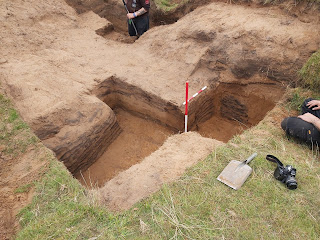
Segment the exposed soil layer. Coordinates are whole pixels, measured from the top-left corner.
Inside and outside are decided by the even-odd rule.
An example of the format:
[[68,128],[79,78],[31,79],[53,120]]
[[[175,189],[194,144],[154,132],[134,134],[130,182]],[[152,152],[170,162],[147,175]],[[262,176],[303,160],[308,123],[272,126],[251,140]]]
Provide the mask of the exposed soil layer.
[[[110,150],[115,151],[111,147],[125,131],[122,118],[132,118],[144,125],[171,134],[183,129],[183,109],[185,80],[189,80],[191,94],[195,93],[204,86],[208,86],[207,90],[190,103],[190,129],[198,130],[201,134],[226,141],[234,134],[259,122],[281,96],[283,89],[298,79],[297,72],[312,53],[320,48],[320,15],[318,9],[283,11],[276,7],[261,7],[211,2],[205,6],[196,8],[173,24],[154,27],[131,44],[125,44],[127,40],[115,41],[111,39],[121,39],[116,18],[111,22],[90,11],[79,14],[63,0],[15,0],[0,2],[0,50],[1,54],[0,65],[1,90],[12,100],[22,117],[47,147],[53,150],[59,160],[63,162],[73,174],[84,171]],[[159,149],[154,145],[140,157],[151,154],[137,164],[119,174],[99,190],[103,203],[116,209],[127,208],[137,201],[158,189],[162,183],[172,181],[180,176],[186,168],[207,155],[221,142],[203,137],[195,133],[173,135],[161,146],[163,139],[159,133],[152,136],[159,145]],[[7,182],[20,182],[15,170],[9,163],[1,173],[1,180],[5,172]],[[123,7],[120,2],[110,1],[105,2],[115,15],[123,15]],[[15,201],[16,197],[12,189],[1,196],[1,202]],[[0,232],[13,232],[12,224],[6,223],[0,228],[10,228]],[[122,200],[115,207],[119,194]],[[9,213],[1,211],[2,219]],[[96,1],[78,1],[82,4]],[[152,184],[146,188],[144,182]],[[15,165],[15,159],[8,159]],[[104,38],[100,35],[113,36]],[[146,175],[146,168],[151,171]],[[109,9],[105,14],[111,14]],[[186,148],[181,145],[184,141]]]
[[[270,84],[272,85],[258,83],[256,84],[240,85],[236,83],[221,83],[217,88],[207,93],[208,97],[207,104],[206,104],[200,102],[193,105],[197,108],[190,130],[199,132],[202,136],[216,139],[221,141],[226,142],[235,135],[240,133],[246,129],[255,125],[263,119],[266,113],[274,107],[276,101],[279,100],[284,90],[276,84]],[[204,116],[202,115],[210,113],[210,115]],[[193,116],[192,111],[190,116]]]
[[[106,28],[97,30],[97,33],[110,39],[122,42],[129,43],[135,42],[136,38],[127,36],[126,11],[121,1],[113,0],[64,0],[80,14],[90,11],[93,11],[101,17],[105,18],[112,24]],[[176,3],[177,7],[170,11],[165,12],[158,8],[153,1],[150,2],[151,6],[150,11],[150,26],[151,28],[155,26],[172,24],[178,21],[179,19],[193,11],[198,7],[205,6],[213,2],[221,2],[225,3],[227,1],[221,0],[189,0],[184,2],[179,0],[174,1],[169,1],[172,5]],[[291,16],[299,18],[300,21],[305,22],[310,22],[319,21],[319,17],[315,15],[319,12],[319,6],[311,2],[284,1],[276,5],[276,8]],[[263,8],[271,8],[273,3],[269,4],[262,0],[253,0],[251,1],[241,0],[229,2],[229,3],[248,6],[248,7]]]
[[120,173],[115,177],[109,181],[99,190],[98,194],[102,203],[111,209],[117,211],[130,208],[132,205],[160,189],[163,184],[169,182],[176,180],[185,172],[185,170],[208,155],[218,146],[223,143],[213,139],[205,138],[194,132],[187,132],[189,133],[177,134],[169,137],[163,145],[157,150],[138,164],[134,165],[127,170]]
[[127,169],[133,165],[141,161],[150,154],[158,149],[169,136],[175,133],[175,132],[151,120],[141,118],[131,114],[120,108],[114,109],[114,111],[122,131],[118,137],[112,143],[100,158],[85,171],[82,174],[78,173],[74,176],[84,185],[90,187],[99,187],[103,186],[105,182],[111,179],[119,173]]
[[[183,130],[183,115],[182,111],[170,103],[162,100],[156,96],[143,91],[137,87],[133,86],[113,77],[106,80],[96,87],[93,92],[111,108],[115,114],[117,123],[120,127],[121,131],[120,135],[110,141],[105,143],[108,147],[101,157],[91,165],[88,169],[83,168],[75,172],[75,176],[81,183],[90,188],[103,186],[105,182],[111,179],[119,173],[138,163],[153,152],[157,150],[170,135],[185,131]],[[211,138],[226,142],[236,134],[240,134],[244,130],[258,123],[265,115],[269,111],[274,107],[275,103],[283,93],[283,89],[274,83],[268,84],[257,83],[249,84],[225,83],[221,83],[215,88],[209,89],[190,102],[189,121],[189,130],[199,132],[202,136]],[[260,94],[264,91],[269,92],[269,94]]]
[[119,78],[111,77],[105,80],[98,84],[92,92],[94,94],[105,103],[113,109],[120,108],[124,109],[129,112],[142,118],[150,119],[175,131],[176,132],[182,128],[183,124],[181,120],[183,119],[183,114],[179,108],[180,107],[169,101],[166,101],[160,97],[134,85],[127,83]]

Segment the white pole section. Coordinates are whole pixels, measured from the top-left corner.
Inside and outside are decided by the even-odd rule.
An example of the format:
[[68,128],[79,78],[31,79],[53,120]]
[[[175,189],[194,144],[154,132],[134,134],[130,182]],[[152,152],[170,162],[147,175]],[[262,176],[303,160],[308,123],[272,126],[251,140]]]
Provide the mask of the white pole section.
[[185,112],[185,132],[187,132],[188,127],[187,129],[188,115],[188,80],[186,83],[186,97]]

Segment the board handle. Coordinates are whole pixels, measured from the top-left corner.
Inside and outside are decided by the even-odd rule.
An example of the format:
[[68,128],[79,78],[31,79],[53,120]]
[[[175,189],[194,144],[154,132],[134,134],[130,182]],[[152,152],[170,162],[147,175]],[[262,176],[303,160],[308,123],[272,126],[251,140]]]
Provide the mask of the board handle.
[[244,163],[249,164],[257,155],[257,153],[254,153],[244,161],[246,162]]

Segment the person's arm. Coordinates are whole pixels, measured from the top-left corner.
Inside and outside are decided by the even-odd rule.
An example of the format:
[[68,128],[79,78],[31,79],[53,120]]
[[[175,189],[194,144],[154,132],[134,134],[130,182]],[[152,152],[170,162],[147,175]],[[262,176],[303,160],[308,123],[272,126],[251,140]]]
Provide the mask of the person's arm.
[[143,6],[142,8],[141,8],[135,12],[133,13],[128,13],[127,15],[128,19],[132,19],[136,17],[140,16],[148,12],[147,11]]
[[312,124],[320,131],[320,119],[312,114],[310,113],[306,113],[297,117],[301,118],[303,120]]
[[129,13],[128,12],[127,17],[130,19],[140,16],[148,12],[150,8],[150,0],[138,0],[140,4],[141,8],[133,13]]

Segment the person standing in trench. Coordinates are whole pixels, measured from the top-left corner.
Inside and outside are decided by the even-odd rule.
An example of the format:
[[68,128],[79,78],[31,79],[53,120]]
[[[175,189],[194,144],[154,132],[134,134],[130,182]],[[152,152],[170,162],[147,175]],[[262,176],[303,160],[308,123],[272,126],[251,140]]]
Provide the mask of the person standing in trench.
[[[150,0],[125,0],[126,2],[129,13],[127,13],[128,23],[128,31],[130,36],[140,36],[149,29],[149,18]],[[134,25],[129,21],[132,20],[134,24]],[[136,29],[134,27],[135,25]]]

